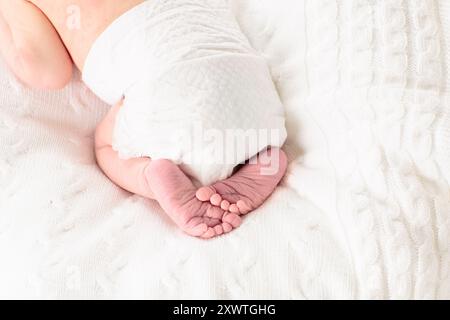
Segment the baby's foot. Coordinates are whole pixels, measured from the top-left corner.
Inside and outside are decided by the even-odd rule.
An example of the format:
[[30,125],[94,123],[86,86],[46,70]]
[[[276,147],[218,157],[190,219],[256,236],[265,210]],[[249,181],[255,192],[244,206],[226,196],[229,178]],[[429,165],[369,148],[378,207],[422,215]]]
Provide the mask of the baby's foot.
[[197,199],[205,203],[209,203],[216,207],[230,212],[236,214],[246,214],[261,206],[264,202],[273,192],[286,172],[287,164],[287,158],[284,152],[278,148],[272,148],[261,153],[255,158],[250,161],[231,177],[207,187],[200,188],[196,193]]
[[149,163],[145,170],[146,182],[161,206],[174,222],[185,232],[190,235],[208,239],[229,232],[241,224],[241,218],[236,214],[222,209],[207,202],[199,201],[196,196],[196,189],[189,178],[174,164],[170,161],[166,160],[154,160]]

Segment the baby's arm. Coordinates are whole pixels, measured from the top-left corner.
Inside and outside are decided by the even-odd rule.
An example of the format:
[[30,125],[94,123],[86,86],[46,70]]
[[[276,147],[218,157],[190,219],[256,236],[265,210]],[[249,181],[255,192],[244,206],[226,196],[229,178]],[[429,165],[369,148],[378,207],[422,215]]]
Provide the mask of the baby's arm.
[[72,74],[72,62],[71,58],[54,27],[47,18],[38,8],[28,1],[22,0],[0,0],[0,52],[8,65],[20,80],[26,84],[32,87],[44,89],[58,89],[63,87],[70,81]]

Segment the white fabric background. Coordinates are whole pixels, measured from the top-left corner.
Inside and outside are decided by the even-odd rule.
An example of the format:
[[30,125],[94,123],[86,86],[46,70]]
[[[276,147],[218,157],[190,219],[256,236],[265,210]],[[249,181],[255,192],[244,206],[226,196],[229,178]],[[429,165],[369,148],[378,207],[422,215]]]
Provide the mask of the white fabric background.
[[102,104],[75,78],[69,87],[59,93],[39,92],[24,88],[1,66],[0,78],[0,297],[41,298],[297,298],[301,299],[324,298],[450,298],[450,188],[450,123],[448,100],[447,44],[450,9],[445,0],[376,1],[356,0],[233,0],[232,4],[243,28],[255,47],[266,56],[288,115],[289,140],[286,146],[291,162],[287,177],[272,198],[261,208],[249,216],[239,230],[210,242],[186,237],[170,222],[156,204],[119,190],[96,167],[92,149],[93,129],[109,107]]

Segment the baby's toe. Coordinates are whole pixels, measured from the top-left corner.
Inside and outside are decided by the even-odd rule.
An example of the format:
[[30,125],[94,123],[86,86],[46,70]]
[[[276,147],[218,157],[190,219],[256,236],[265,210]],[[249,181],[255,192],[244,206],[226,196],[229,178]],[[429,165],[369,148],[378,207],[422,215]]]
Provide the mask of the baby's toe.
[[228,233],[233,230],[233,229],[232,225],[228,224],[230,223],[224,222],[222,225],[224,232],[224,233]]
[[246,214],[250,212],[252,210],[250,206],[243,200],[239,200],[236,204],[241,214]]
[[216,219],[220,219],[223,217],[224,211],[220,207],[210,206],[207,210],[206,214],[205,216],[209,218]]
[[203,202],[209,201],[214,194],[216,193],[214,189],[211,187],[202,187],[197,190],[196,195],[197,199]]
[[216,232],[214,228],[210,227],[209,227],[205,233],[201,236],[201,238],[208,239],[210,239],[216,236]]
[[192,236],[197,237],[204,235],[208,230],[209,228],[207,224],[205,223],[201,223],[192,227],[188,227],[184,229],[185,232]]
[[211,204],[215,206],[220,206],[222,201],[222,197],[218,194],[216,193],[217,194],[212,195],[210,199]]
[[220,235],[224,233],[224,230],[222,225],[218,225],[214,227],[215,233],[218,235]]
[[236,204],[232,204],[231,206],[230,204],[229,210],[231,213],[238,214],[240,213],[238,206]]
[[229,213],[224,217],[222,221],[229,224],[234,228],[236,228],[240,226],[242,221],[240,217],[236,214],[232,213]]
[[230,206],[230,202],[226,200],[223,200],[221,203],[221,209],[226,210],[228,210]]

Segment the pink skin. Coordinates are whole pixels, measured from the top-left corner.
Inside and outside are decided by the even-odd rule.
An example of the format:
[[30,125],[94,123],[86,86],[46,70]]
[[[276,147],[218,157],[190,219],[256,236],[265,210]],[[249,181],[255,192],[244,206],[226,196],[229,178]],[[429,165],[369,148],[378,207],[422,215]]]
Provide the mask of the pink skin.
[[[260,153],[257,158],[250,161],[231,177],[225,180],[217,182],[211,186],[200,188],[196,194],[197,199],[204,202],[208,202],[215,206],[239,215],[247,214],[261,206],[264,202],[273,192],[286,172],[287,160],[285,153],[280,149],[276,148],[272,148],[268,150]],[[274,164],[279,163],[271,175],[265,175],[261,173],[263,168],[267,168]]]
[[[148,158],[140,158],[128,160],[121,160],[111,146],[115,118],[121,104],[117,104],[97,127],[95,139],[97,162],[108,177],[119,186],[133,193],[152,199],[156,199],[162,208],[175,223],[186,233],[192,236],[208,239],[230,232],[241,225],[241,215],[249,213],[260,206],[269,197],[285,174],[287,163],[286,156],[282,150],[275,148],[262,152],[254,159],[244,166],[230,178],[216,183],[211,186],[197,189],[190,180],[177,165],[168,160],[152,160]],[[275,163],[276,165],[271,175],[265,175],[261,173]]]
[[[233,229],[239,227],[241,223],[240,215],[247,214],[262,205],[266,199],[270,196],[284,175],[287,165],[287,160],[284,152],[279,149],[274,148],[260,154],[254,164],[247,164],[230,178],[216,183],[209,187],[204,187],[196,190],[192,183],[178,167],[168,160],[152,160],[147,169],[146,176],[148,180],[148,184],[153,191],[162,208],[167,212],[174,222],[190,235],[206,238],[211,238],[229,232]],[[266,159],[278,159],[278,165],[275,173],[271,175],[261,175],[261,169],[268,166],[266,161],[260,161],[261,156]]]
[[[178,167],[168,160],[152,160],[148,158],[121,160],[111,146],[115,119],[120,103],[113,107],[97,128],[95,136],[95,151],[98,164],[109,178],[118,185],[131,192],[152,199],[156,199],[175,223],[189,235],[205,238],[211,238],[231,231],[241,224],[241,214],[246,214],[260,206],[274,190],[286,171],[286,157],[281,149],[273,149],[260,153],[256,163],[246,165],[230,178],[210,186],[197,190],[189,179]],[[126,0],[116,1],[112,7],[110,0],[87,1],[83,0],[64,0],[54,1],[32,0],[0,0],[0,52],[11,69],[21,81],[32,87],[51,89],[63,88],[72,78],[72,59],[78,69],[82,70],[86,56],[92,44],[101,32],[118,16],[144,0]],[[72,30],[66,26],[66,9],[70,4],[82,8],[83,18],[82,30]],[[277,159],[278,166],[271,176],[262,174],[268,161]]]
[[[31,87],[43,89],[60,89],[69,83],[72,78],[73,65],[82,71],[87,56],[93,44],[101,33],[118,17],[135,6],[140,4],[145,0],[122,0],[118,1],[104,0],[89,1],[85,0],[60,0],[56,1],[44,0],[0,0],[0,53],[10,68],[21,82]],[[69,20],[73,21],[77,26],[69,27]],[[75,12],[70,14],[70,8],[76,8]]]
[[145,174],[148,184],[162,208],[181,229],[190,235],[205,238],[211,238],[229,232],[233,229],[239,227],[241,223],[241,219],[238,214],[231,213],[209,203],[200,201],[195,197],[197,189],[192,183],[190,179],[175,165],[170,160],[153,160],[148,164]]

